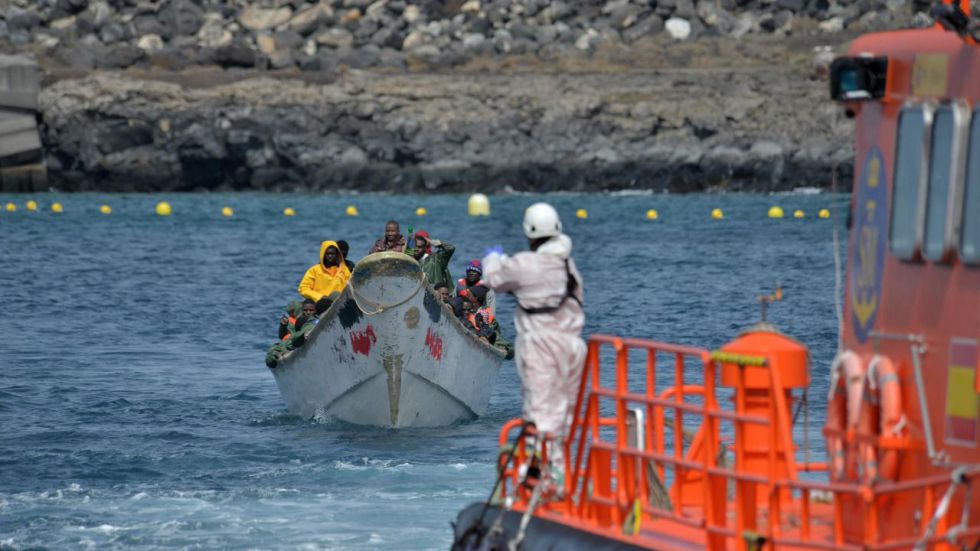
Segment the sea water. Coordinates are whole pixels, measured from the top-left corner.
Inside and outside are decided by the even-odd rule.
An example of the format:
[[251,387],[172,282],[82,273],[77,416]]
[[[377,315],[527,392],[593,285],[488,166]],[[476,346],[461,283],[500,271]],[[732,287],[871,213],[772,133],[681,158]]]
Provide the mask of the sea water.
[[[782,284],[785,299],[770,309],[769,320],[811,348],[810,420],[812,452],[822,454],[823,403],[838,332],[834,301],[833,227],[844,237],[845,195],[792,195],[578,195],[493,197],[490,218],[468,218],[465,196],[386,196],[269,194],[0,196],[0,203],[17,202],[19,210],[0,215],[0,548],[446,549],[451,543],[449,523],[461,507],[486,498],[494,481],[499,425],[520,413],[520,386],[513,362],[504,362],[485,417],[443,428],[399,430],[357,427],[326,419],[304,419],[290,415],[262,358],[275,339],[277,322],[305,270],[317,261],[320,240],[346,239],[355,260],[363,256],[391,218],[456,246],[451,272],[461,278],[466,263],[496,244],[513,253],[526,247],[519,224],[525,207],[545,198],[559,209],[585,281],[587,331],[648,338],[709,348],[720,346],[759,319],[758,296]],[[513,338],[513,299],[501,297],[498,315],[506,334]],[[155,216],[155,203],[169,201],[173,215]],[[765,213],[777,203],[788,218],[769,220]],[[39,212],[24,211],[28,198],[39,202]],[[54,200],[64,204],[63,214],[47,211]],[[658,209],[660,220],[645,220],[647,209]],[[832,209],[833,219],[817,219],[821,208]],[[724,220],[711,220],[713,208],[724,209]],[[346,206],[356,205],[359,217],[344,216]],[[231,218],[220,215],[225,205],[235,209]],[[789,217],[798,208],[807,214],[802,220]],[[114,209],[108,216],[98,213],[104,203]],[[416,207],[426,207],[428,216],[416,217]],[[587,220],[573,214],[587,208]]]

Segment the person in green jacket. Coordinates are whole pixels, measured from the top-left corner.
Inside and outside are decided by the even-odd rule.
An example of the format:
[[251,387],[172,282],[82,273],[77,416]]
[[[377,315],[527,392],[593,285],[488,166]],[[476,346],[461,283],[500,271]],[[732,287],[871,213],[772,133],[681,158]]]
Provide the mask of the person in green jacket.
[[266,364],[269,368],[273,368],[277,366],[283,355],[302,346],[305,342],[307,335],[311,332],[318,322],[318,316],[321,312],[308,315],[306,304],[304,304],[304,313],[297,318],[294,326],[295,328],[287,339],[274,344],[269,350],[266,357]]
[[413,247],[405,252],[416,259],[419,263],[428,280],[429,285],[434,286],[441,283],[451,287],[454,283],[449,270],[449,263],[455,251],[455,247],[448,243],[431,239],[427,231],[415,231]]

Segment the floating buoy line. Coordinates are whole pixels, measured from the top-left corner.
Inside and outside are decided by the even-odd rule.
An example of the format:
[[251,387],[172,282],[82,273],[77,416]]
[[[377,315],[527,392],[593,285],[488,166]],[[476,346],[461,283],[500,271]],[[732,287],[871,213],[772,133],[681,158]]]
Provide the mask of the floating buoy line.
[[[469,196],[467,203],[467,214],[471,217],[490,217],[490,200],[485,194],[476,193]],[[168,201],[159,201],[154,208],[155,216],[168,217],[176,213]],[[768,208],[766,215],[769,219],[779,220],[787,216],[783,206],[773,205]],[[36,200],[27,200],[23,207],[25,212],[36,213],[43,210]],[[726,218],[725,212],[720,208],[715,207],[708,212],[708,218],[715,220],[722,220]],[[661,213],[656,209],[647,209],[642,216],[649,221],[657,221],[661,219]],[[357,205],[351,204],[344,209],[344,215],[351,217],[361,216]],[[48,208],[51,213],[65,213],[65,206],[60,202],[52,202]],[[235,216],[235,210],[230,206],[224,206],[218,211],[221,217],[228,218]],[[590,219],[590,212],[584,208],[579,208],[574,211],[575,218],[582,220]],[[20,210],[15,202],[6,202],[1,210],[14,214]],[[825,207],[817,211],[816,218],[823,220],[831,219],[831,211]],[[98,207],[98,212],[104,215],[113,214],[113,207],[108,204],[103,204]],[[413,211],[416,217],[425,217],[429,214],[426,207],[419,206]],[[803,219],[807,217],[803,209],[795,209],[791,211],[793,219]],[[286,217],[295,217],[298,211],[292,207],[285,207],[281,214]]]

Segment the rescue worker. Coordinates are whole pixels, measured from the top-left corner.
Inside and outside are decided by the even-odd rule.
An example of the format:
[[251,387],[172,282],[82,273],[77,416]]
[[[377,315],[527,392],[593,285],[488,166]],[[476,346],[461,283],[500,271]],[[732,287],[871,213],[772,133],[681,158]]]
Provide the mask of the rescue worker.
[[[482,278],[482,263],[477,259],[470,262],[467,266],[464,278],[460,278],[457,282],[456,289],[456,293],[460,294],[476,285],[484,285]],[[485,307],[489,309],[495,316],[495,294],[491,289],[486,296]]]
[[517,369],[522,383],[523,417],[535,424],[539,434],[550,440],[548,447],[551,479],[559,492],[564,488],[564,441],[567,436],[586,353],[586,345],[581,335],[585,320],[582,279],[571,256],[572,240],[562,232],[562,225],[556,209],[546,203],[536,203],[527,208],[524,215],[523,228],[530,250],[508,257],[500,249],[490,250],[483,260],[483,280],[494,291],[513,293],[518,304],[515,312]]
[[328,240],[322,242],[320,248],[320,263],[309,268],[303,277],[298,287],[298,292],[304,297],[318,303],[323,299],[330,301],[344,289],[351,275],[350,271],[344,263],[344,259],[336,242]]
[[406,252],[418,261],[428,280],[429,285],[445,284],[448,288],[452,284],[453,280],[448,267],[455,250],[454,245],[438,240],[431,240],[427,231],[416,231],[414,247]]
[[376,241],[369,252],[369,254],[386,251],[405,252],[407,247],[407,243],[405,237],[400,234],[400,230],[398,222],[394,220],[390,220],[386,223],[384,236],[380,239]]

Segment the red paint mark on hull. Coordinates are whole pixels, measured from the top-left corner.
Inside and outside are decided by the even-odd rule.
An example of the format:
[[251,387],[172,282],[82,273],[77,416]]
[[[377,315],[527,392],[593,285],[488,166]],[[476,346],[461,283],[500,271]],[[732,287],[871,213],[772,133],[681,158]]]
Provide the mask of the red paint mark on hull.
[[352,331],[350,334],[351,345],[355,353],[364,354],[362,355],[368,356],[373,345],[377,340],[376,335],[372,326],[368,325],[366,329],[360,332],[356,331]]
[[443,351],[443,341],[441,337],[430,328],[428,328],[425,340],[425,344],[427,347],[431,356],[437,360],[441,360]]

